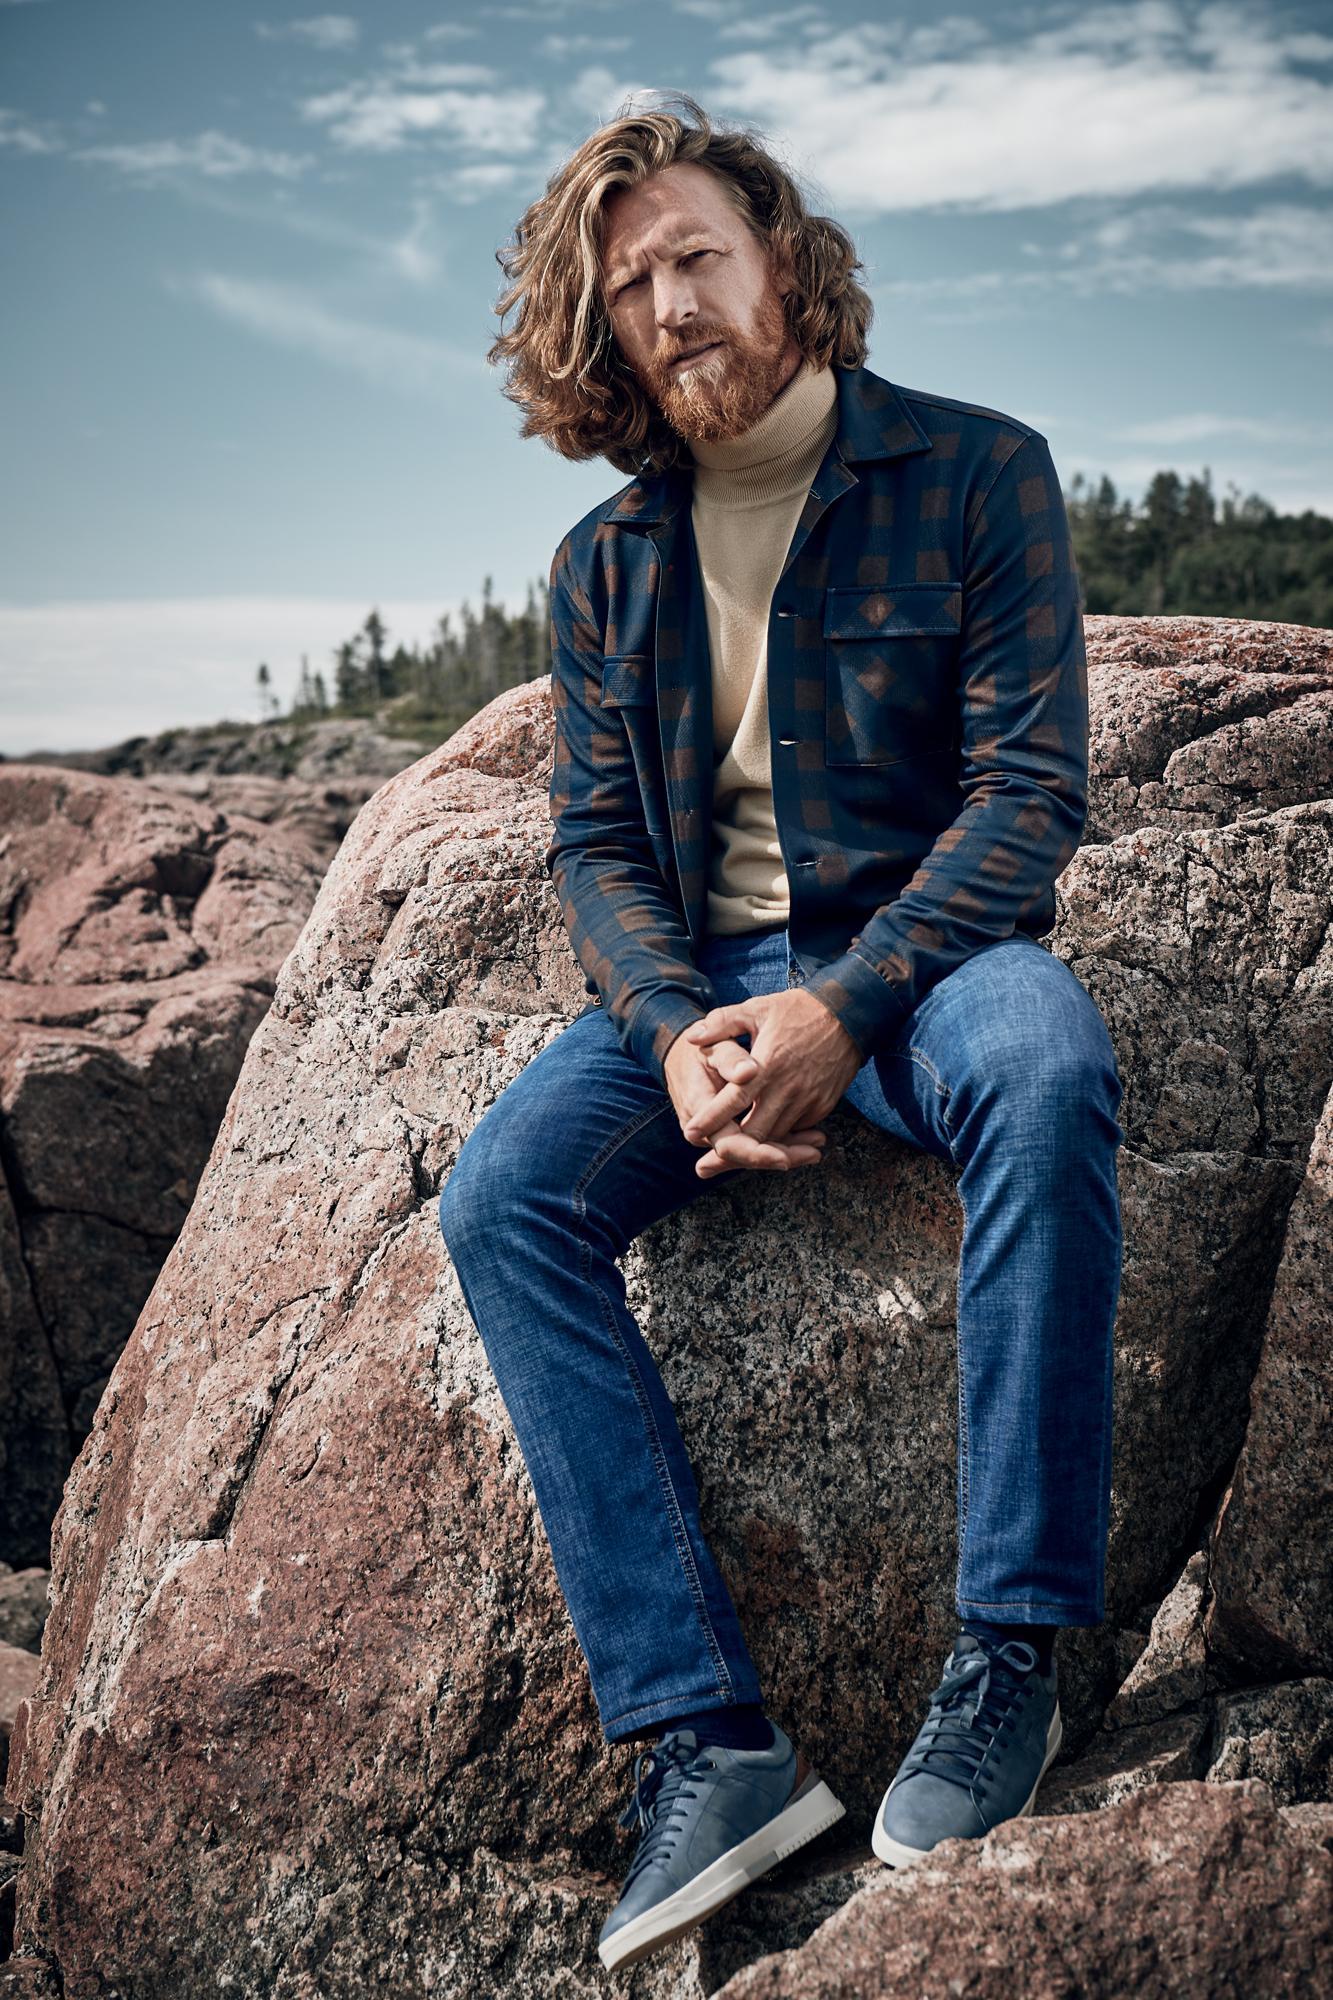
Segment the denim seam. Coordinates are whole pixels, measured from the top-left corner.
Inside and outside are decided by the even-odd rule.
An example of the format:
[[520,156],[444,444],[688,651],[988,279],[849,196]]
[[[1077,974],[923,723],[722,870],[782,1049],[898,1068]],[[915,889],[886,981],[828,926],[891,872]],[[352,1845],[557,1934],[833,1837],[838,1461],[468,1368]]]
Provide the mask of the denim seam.
[[[661,1719],[698,1709],[712,1709],[710,1697],[721,1690],[708,1689],[697,1694],[689,1691],[649,1703],[640,1704],[615,1716],[603,1719],[603,1730],[613,1729],[628,1723],[635,1728],[648,1726]],[[762,1691],[757,1684],[746,1699],[762,1702]],[[731,1702],[717,1706],[730,1707]]]
[[572,1202],[581,1231],[580,1254],[586,1280],[602,1301],[609,1331],[622,1355],[641,1414],[682,1569],[716,1673],[719,1693],[735,1698],[735,1687],[707,1610],[706,1601],[656,1422],[635,1359],[622,1337],[612,1302],[590,1276],[591,1246],[586,1237],[586,1189],[616,1151],[648,1123],[673,1109],[669,1098],[661,1105],[648,1107],[608,1139],[573,1187]]
[[950,1087],[944,1083],[926,1053],[915,1045],[909,1045],[908,1052],[927,1072],[935,1086],[937,1093],[946,1100],[946,1107],[951,1094]]
[[948,1131],[954,1131],[947,1116],[951,1093],[951,1087],[944,1083],[926,1053],[915,1045],[910,1045],[905,1049],[890,1049],[884,1053],[913,1061],[927,1073],[937,1093],[944,1101],[940,1118]]
[[960,1185],[955,1185],[964,1218],[955,1278],[956,1359],[958,1396],[958,1441],[957,1445],[961,1488],[957,1534],[957,1559],[954,1590],[956,1605],[962,1603],[960,1592],[964,1561],[965,1537],[969,1514],[970,1484],[968,1401],[961,1320],[962,1263],[968,1235],[968,1216]]
[[[1007,1612],[1022,1610],[1057,1614],[1068,1622],[1071,1610],[1092,1615],[1081,1616],[1071,1622],[1094,1624],[1100,1622],[1101,1616],[1092,1605],[1058,1604],[1044,1601],[1010,1600],[1004,1603],[984,1603],[979,1601],[959,1599],[956,1604],[962,1612],[991,1613],[1000,1614],[1000,1622],[1006,1622],[1002,1615]],[[1051,1622],[1042,1620],[1033,1622]]]
[[[970,1433],[968,1417],[968,1393],[961,1325],[962,1266],[968,1239],[969,1217],[960,1182],[955,1181],[955,1190],[964,1216],[955,1276],[955,1313],[958,1422],[957,1445],[960,1490],[957,1531],[957,1558],[954,1589],[956,1602],[961,1602],[959,1592],[964,1565],[965,1539],[970,1509]],[[955,1131],[948,1118],[952,1092],[939,1076],[926,1053],[915,1045],[909,1045],[908,1053],[930,1076],[941,1099],[940,1118],[948,1136],[950,1158],[956,1170],[959,1165],[955,1145]]]

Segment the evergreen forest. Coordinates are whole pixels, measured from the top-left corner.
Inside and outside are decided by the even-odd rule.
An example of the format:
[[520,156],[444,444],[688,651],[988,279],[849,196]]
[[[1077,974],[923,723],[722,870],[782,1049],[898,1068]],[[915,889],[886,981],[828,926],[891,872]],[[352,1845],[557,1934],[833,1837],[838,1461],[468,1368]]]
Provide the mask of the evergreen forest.
[[[1256,494],[1243,499],[1234,486],[1218,503],[1207,469],[1185,481],[1172,471],[1157,473],[1139,504],[1121,497],[1105,475],[1094,485],[1078,473],[1064,496],[1080,575],[1084,614],[1227,616],[1333,628],[1333,520],[1312,510],[1285,516]],[[326,717],[373,717],[392,734],[442,741],[499,693],[549,671],[548,589],[544,578],[531,584],[522,610],[510,611],[494,601],[488,575],[477,607],[464,599],[457,623],[445,612],[426,646],[394,645],[377,608],[370,611],[360,629],[335,649],[326,672],[303,663],[291,701],[284,706],[266,662],[256,670],[261,719],[315,720]]]

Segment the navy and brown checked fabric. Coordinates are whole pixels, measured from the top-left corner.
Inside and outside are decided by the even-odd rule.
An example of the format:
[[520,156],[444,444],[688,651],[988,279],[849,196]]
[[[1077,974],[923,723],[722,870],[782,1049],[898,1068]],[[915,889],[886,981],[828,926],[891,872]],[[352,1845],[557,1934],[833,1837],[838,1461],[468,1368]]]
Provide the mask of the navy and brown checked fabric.
[[[1054,924],[1054,883],[1077,849],[1087,816],[1087,671],[1078,581],[1063,497],[1045,436],[994,410],[898,387],[863,366],[837,370],[838,425],[802,510],[769,608],[767,670],[774,811],[791,896],[790,935],[810,991],[841,1021],[866,1059],[935,983],[976,951],[1021,930],[1040,937]],[[583,518],[562,541],[550,565],[552,685],[556,727],[547,864],[577,958],[626,1045],[660,1081],[671,1041],[718,1001],[694,960],[705,933],[712,818],[711,660],[686,466],[635,479]]]

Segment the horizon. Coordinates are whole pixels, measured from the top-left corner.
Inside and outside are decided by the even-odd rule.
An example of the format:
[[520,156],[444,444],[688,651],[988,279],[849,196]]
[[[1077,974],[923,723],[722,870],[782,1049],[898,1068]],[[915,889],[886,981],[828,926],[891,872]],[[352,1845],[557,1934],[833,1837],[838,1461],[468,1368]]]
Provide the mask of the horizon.
[[1009,7],[938,18],[922,3],[876,17],[842,0],[745,15],[729,0],[673,0],[642,21],[604,0],[541,0],[432,13],[392,0],[374,16],[225,14],[139,0],[110,14],[88,0],[0,0],[0,143],[11,362],[6,378],[10,514],[0,564],[0,752],[93,749],[163,729],[258,718],[255,671],[264,660],[285,708],[306,654],[315,672],[377,605],[395,643],[421,645],[492,577],[495,600],[517,610],[571,524],[625,481],[605,460],[577,466],[517,433],[521,417],[483,353],[496,332],[497,248],[562,159],[634,91],[686,89],[717,119],[755,125],[816,206],[850,229],[875,308],[868,363],[902,387],[999,408],[1047,435],[1063,487],[1108,476],[1135,503],[1158,470],[1261,496],[1281,512],[1333,514],[1328,377],[1333,337],[1333,40],[1316,5],[1171,4]]

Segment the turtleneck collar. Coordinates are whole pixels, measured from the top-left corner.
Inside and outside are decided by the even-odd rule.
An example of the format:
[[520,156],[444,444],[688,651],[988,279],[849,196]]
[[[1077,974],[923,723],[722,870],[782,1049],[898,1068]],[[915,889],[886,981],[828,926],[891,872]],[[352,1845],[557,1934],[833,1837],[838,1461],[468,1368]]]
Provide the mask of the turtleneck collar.
[[734,502],[760,504],[785,492],[797,480],[810,478],[809,458],[821,458],[836,427],[837,385],[831,366],[816,370],[804,356],[796,372],[750,429],[735,439],[691,442],[697,491]]

